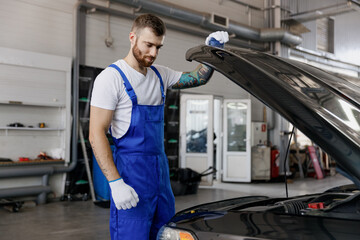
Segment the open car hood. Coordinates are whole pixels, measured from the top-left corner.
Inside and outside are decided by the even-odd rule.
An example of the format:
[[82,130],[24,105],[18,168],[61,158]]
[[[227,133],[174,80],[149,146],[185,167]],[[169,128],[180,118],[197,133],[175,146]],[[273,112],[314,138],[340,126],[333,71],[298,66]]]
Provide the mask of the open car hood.
[[336,160],[338,167],[360,188],[360,87],[348,81],[306,64],[247,49],[231,48],[221,49],[203,45],[187,50],[186,59],[190,61],[194,60],[212,67],[219,72],[244,89],[281,115],[312,140],[327,153]]

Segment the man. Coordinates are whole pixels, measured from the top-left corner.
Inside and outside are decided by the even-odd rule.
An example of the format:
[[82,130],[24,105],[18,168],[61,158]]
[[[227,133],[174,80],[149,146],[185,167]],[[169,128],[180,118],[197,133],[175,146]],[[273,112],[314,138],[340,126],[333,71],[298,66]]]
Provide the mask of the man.
[[[175,212],[174,196],[171,189],[169,174],[168,163],[164,150],[163,139],[163,116],[166,88],[179,89],[199,86],[206,83],[212,74],[213,69],[201,64],[192,72],[178,72],[160,65],[152,66],[163,44],[166,30],[163,21],[154,15],[150,14],[143,14],[135,19],[129,37],[131,47],[127,56],[111,65],[99,74],[95,81],[92,96],[90,118],[90,142],[99,165],[108,181],[111,189],[110,232],[112,239],[134,239],[138,240],[147,239],[156,239],[156,235],[160,227],[172,218]],[[228,39],[228,34],[224,32],[218,32],[208,36],[207,42],[213,42],[213,44],[224,44]],[[112,154],[106,134],[109,130],[113,138],[115,147],[114,155]]]

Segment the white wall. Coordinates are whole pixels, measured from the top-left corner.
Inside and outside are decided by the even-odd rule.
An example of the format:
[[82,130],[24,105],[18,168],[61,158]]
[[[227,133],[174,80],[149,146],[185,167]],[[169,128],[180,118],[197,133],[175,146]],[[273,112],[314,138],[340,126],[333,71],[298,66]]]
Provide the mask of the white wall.
[[359,25],[360,21],[360,7],[358,7],[358,11],[352,12],[347,14],[341,15],[335,17],[335,55],[341,60],[345,62],[349,62],[360,66],[360,46],[359,42],[360,36],[360,29]]
[[[71,57],[73,52],[73,23],[74,7],[77,2],[76,0],[61,0],[57,1],[39,0],[0,0],[0,30],[1,34],[0,45],[2,47],[21,49],[30,51]],[[110,62],[126,54],[128,49],[128,43],[127,38],[132,22],[132,20],[115,17],[111,17],[111,32],[115,40],[113,48],[107,49],[104,42],[107,32],[107,16],[104,14],[87,14],[86,31],[87,64],[97,67],[104,67]],[[248,12],[246,7],[231,1],[205,0],[190,1],[170,0],[165,2],[179,6],[186,6],[186,8],[205,13],[215,12],[227,16],[232,20],[243,24],[258,28],[263,27],[264,17],[261,11],[250,9]],[[178,32],[175,36],[170,30],[167,35],[166,44],[170,45],[172,40],[186,34]],[[129,7],[115,3],[111,3],[112,8],[119,9],[128,12],[133,11]],[[242,2],[247,2],[257,7],[263,7],[263,0],[245,0]],[[181,39],[193,44],[203,43],[203,39],[198,39],[194,41],[195,37],[190,38],[187,36]],[[106,6],[106,2],[99,0],[88,1],[99,5]],[[176,61],[180,61],[177,57]]]
[[0,47],[12,48],[56,55],[72,57],[72,36],[73,25],[72,12],[75,1],[73,0],[52,1],[40,0],[36,1],[28,0],[13,0],[15,1],[0,0]]
[[[232,21],[241,23],[245,25],[254,26],[252,27],[260,28],[264,27],[264,15],[263,11],[252,8],[247,8],[246,6],[236,3],[235,1],[227,0],[219,1],[221,0],[167,0],[167,2],[188,8],[192,9],[195,11],[210,13],[215,13],[220,15],[229,17]],[[248,4],[257,8],[264,8],[264,0],[241,0],[242,3]]]
[[[77,1],[73,0],[50,1],[44,0],[15,0],[11,1],[0,0],[0,30],[1,34],[0,41],[0,46],[10,48],[21,49],[36,52],[73,57],[73,43],[74,7]],[[111,24],[111,32],[115,44],[110,48],[106,47],[104,41],[107,35],[107,14],[91,13],[86,16],[86,40],[85,65],[103,68],[120,58],[126,57],[129,47],[128,35],[133,20],[111,16],[110,20]],[[190,1],[170,0],[168,3],[207,13],[214,12],[228,16],[231,20],[256,27],[263,27],[264,17],[262,12],[254,9],[247,10],[245,6],[238,4],[233,1],[203,0]],[[169,29],[165,41],[165,45],[161,51],[156,63],[165,65],[179,71],[191,71],[197,64],[185,61],[185,51],[194,46],[204,43],[204,38]],[[208,85],[184,91],[223,96],[227,98],[247,98],[247,93],[216,72]],[[131,12],[132,8],[112,2],[110,7],[124,11]],[[264,0],[248,1],[244,0],[244,2],[260,8],[264,6]],[[106,1],[88,1],[106,7]]]
[[[360,65],[360,47],[358,39],[360,38],[360,31],[359,27],[360,17],[359,11],[353,11],[337,15],[331,17],[334,21],[335,27],[334,38],[334,53],[337,58],[342,61],[358,65]],[[291,10],[293,14],[297,13],[301,13],[324,7],[337,5],[342,6],[346,5],[347,0],[319,0],[315,1],[311,0],[284,0],[285,5]],[[316,42],[316,20],[301,23],[310,30],[310,32],[303,34],[303,43],[299,46],[310,50],[317,51]]]

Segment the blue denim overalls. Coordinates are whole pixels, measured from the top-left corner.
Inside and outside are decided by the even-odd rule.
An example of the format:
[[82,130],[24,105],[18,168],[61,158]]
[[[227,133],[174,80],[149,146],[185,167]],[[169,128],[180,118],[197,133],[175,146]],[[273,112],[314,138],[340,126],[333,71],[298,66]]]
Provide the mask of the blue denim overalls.
[[170,183],[168,161],[164,149],[164,110],[165,96],[162,78],[156,68],[152,66],[151,67],[158,77],[160,82],[162,98],[162,105],[139,105],[137,101],[137,97],[126,76],[118,66],[113,64],[109,66],[115,68],[120,74],[123,79],[126,91],[132,102],[132,110],[130,126],[127,132],[119,139],[113,138],[116,149],[114,153],[114,161],[120,175],[128,185],[134,188],[140,198],[137,207],[126,210],[117,210],[111,197],[110,218],[110,229],[111,239],[115,240],[139,240],[156,239],[156,235],[160,227],[171,219],[175,213],[175,200],[172,192]]

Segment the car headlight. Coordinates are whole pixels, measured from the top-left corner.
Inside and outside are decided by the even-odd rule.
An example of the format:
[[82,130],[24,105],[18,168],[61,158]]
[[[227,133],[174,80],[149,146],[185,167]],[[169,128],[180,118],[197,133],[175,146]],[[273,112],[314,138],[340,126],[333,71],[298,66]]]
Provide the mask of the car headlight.
[[163,226],[159,231],[157,236],[157,240],[195,240],[196,238],[189,232],[185,230],[172,228],[165,226]]

